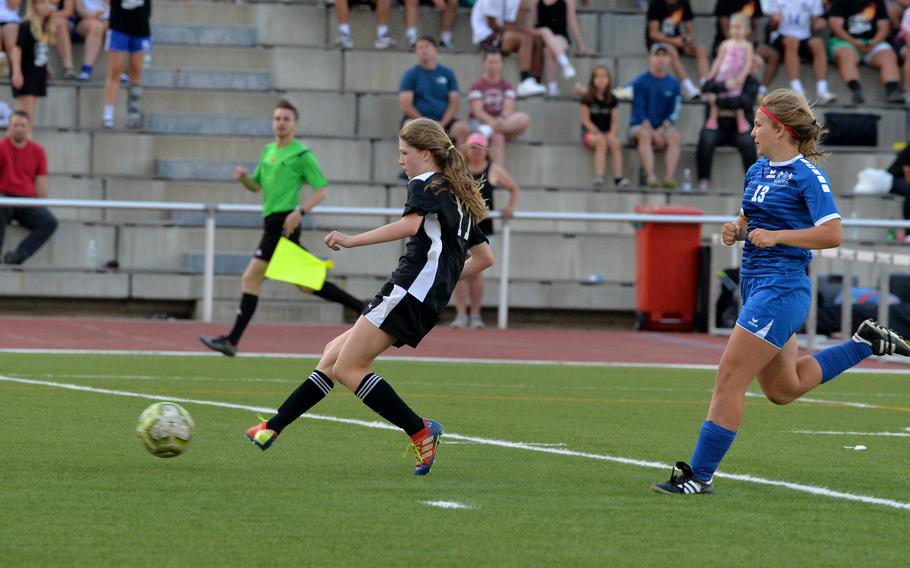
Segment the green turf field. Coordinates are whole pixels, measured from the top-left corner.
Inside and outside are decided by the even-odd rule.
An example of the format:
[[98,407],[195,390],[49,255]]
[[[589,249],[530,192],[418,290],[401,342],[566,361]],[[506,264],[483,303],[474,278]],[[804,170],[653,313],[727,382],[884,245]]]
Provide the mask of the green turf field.
[[[713,378],[709,371],[545,366],[384,362],[376,367],[422,415],[439,419],[449,433],[593,455],[567,455],[452,438],[442,446],[433,472],[423,479],[412,476],[413,457],[401,458],[407,442],[404,433],[327,420],[301,419],[285,431],[269,452],[260,452],[241,435],[257,419],[253,411],[183,402],[196,421],[196,434],[186,455],[170,460],[154,458],[141,448],[133,430],[136,418],[152,400],[0,380],[4,422],[0,474],[0,566],[131,565],[216,566],[509,565],[660,565],[697,563],[706,566],[906,565],[908,554],[910,437],[796,434],[793,430],[909,433],[910,422],[910,376],[849,374],[809,394],[828,403],[799,403],[779,408],[759,397],[747,400],[745,424],[721,471],[895,501],[891,507],[733,479],[717,479],[714,496],[675,497],[651,493],[649,483],[667,478],[669,471],[596,458],[601,455],[667,463],[688,457],[706,410]],[[0,354],[0,376],[154,395],[274,408],[309,374],[313,361],[251,358]],[[377,417],[341,386],[313,411],[320,415],[374,421]],[[456,510],[428,506],[421,501],[451,501],[470,507]],[[863,444],[865,452],[843,448]]]

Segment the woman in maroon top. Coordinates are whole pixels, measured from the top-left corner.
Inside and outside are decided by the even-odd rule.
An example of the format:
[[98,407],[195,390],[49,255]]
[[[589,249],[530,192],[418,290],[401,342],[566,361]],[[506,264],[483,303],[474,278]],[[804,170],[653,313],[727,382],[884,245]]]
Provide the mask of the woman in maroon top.
[[507,140],[512,140],[518,137],[528,128],[530,120],[528,114],[515,111],[516,93],[511,84],[501,77],[503,62],[501,53],[495,52],[484,52],[483,57],[484,74],[471,85],[468,95],[470,110],[470,130],[481,132],[485,137],[490,139],[490,153],[493,161],[500,164],[504,162],[505,145]]

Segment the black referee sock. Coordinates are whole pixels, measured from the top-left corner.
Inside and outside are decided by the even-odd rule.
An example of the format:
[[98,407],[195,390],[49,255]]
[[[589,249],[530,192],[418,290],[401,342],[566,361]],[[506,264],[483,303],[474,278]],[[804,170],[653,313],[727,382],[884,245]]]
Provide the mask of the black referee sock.
[[369,372],[364,378],[355,393],[366,405],[389,422],[402,429],[410,436],[420,432],[424,427],[424,422],[397,394],[391,386],[378,375]]
[[341,304],[348,308],[357,312],[361,312],[364,306],[362,301],[354,297],[331,282],[325,282],[321,290],[313,291],[314,295],[326,300]]
[[280,407],[277,414],[268,421],[267,427],[280,433],[283,429],[327,396],[334,386],[333,380],[319,370],[314,370],[306,381],[301,384],[286,400]]
[[241,299],[240,306],[238,310],[234,326],[226,338],[233,344],[237,345],[248,324],[251,320],[258,304],[258,296],[252,294],[244,293]]

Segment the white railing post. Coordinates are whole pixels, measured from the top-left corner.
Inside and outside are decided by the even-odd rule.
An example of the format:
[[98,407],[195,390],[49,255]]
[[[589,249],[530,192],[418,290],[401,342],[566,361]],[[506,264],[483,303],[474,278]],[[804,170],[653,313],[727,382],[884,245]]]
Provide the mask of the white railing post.
[[205,239],[204,269],[203,280],[203,321],[207,323],[212,321],[213,315],[214,273],[215,241],[216,207],[212,206],[206,206]]
[[503,219],[500,238],[501,244],[501,255],[497,262],[500,267],[499,297],[497,319],[497,327],[500,329],[508,329],[509,276],[511,225],[509,220]]

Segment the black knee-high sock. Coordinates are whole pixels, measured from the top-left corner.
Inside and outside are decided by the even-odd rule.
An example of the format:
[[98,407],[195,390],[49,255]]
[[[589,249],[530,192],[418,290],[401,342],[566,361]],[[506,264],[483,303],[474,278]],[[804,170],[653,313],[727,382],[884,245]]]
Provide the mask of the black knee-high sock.
[[252,294],[244,293],[241,299],[240,306],[238,310],[234,326],[227,337],[230,342],[237,345],[248,324],[252,318],[258,303],[258,296]]
[[283,429],[328,395],[334,385],[333,381],[326,375],[318,370],[314,370],[306,381],[301,384],[286,400],[280,407],[277,414],[268,421],[268,428],[280,433]]
[[424,427],[424,422],[397,394],[391,386],[378,375],[369,372],[364,378],[355,393],[368,407],[388,421],[402,429],[410,436],[420,432]]
[[348,308],[358,312],[362,311],[364,302],[354,297],[331,282],[325,282],[321,290],[312,292],[317,296],[326,300],[341,304]]

